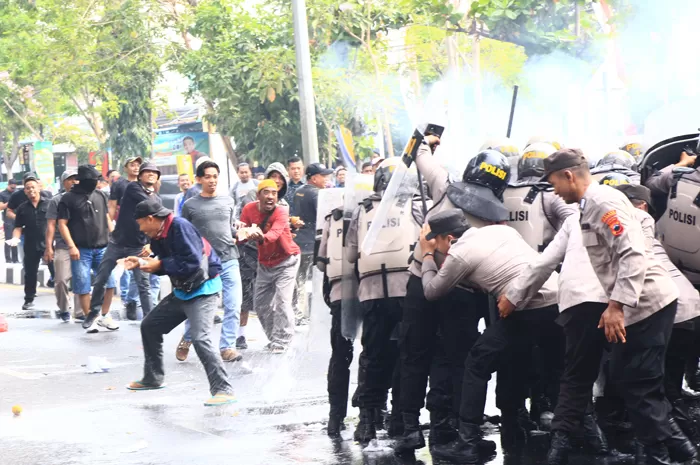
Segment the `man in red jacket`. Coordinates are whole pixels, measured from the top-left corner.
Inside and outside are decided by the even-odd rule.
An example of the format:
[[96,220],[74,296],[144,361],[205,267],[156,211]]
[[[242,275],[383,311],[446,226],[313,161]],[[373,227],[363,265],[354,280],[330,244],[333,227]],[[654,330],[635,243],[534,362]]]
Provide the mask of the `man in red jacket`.
[[278,187],[274,180],[266,179],[257,186],[257,202],[247,204],[241,212],[240,221],[248,226],[239,230],[237,238],[241,241],[258,241],[258,266],[254,294],[254,308],[269,341],[267,349],[274,353],[285,353],[294,334],[294,316],[292,304],[296,273],[299,267],[299,258],[300,250],[293,240],[290,228],[288,208],[278,204]]

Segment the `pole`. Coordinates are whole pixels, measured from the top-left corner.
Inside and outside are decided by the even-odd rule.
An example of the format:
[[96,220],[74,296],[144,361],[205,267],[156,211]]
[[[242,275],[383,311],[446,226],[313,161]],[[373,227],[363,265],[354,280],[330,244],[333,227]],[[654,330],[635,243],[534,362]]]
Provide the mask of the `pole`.
[[316,127],[316,116],[311,73],[311,60],[310,55],[305,0],[292,0],[292,5],[296,58],[299,93],[299,101],[301,120],[303,158],[306,165],[319,162],[318,137]]
[[514,116],[515,107],[516,105],[519,86],[514,86],[514,87],[512,100],[509,119],[507,131],[507,137],[511,137],[511,133]]

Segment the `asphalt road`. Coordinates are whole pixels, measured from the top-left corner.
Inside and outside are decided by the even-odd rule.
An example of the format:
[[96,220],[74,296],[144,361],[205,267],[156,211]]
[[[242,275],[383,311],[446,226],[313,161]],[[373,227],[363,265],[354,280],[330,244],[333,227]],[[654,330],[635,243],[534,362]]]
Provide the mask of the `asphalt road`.
[[[226,364],[236,390],[237,404],[221,407],[204,407],[203,402],[209,396],[206,376],[193,350],[186,363],[176,361],[174,353],[183,328],[178,328],[165,338],[166,388],[158,391],[134,392],[124,389],[127,383],[140,378],[143,358],[138,323],[122,322],[119,331],[87,335],[79,325],[43,318],[9,318],[9,332],[0,333],[0,465],[60,465],[97,464],[142,465],[319,464],[369,464],[384,465],[401,463],[392,454],[390,440],[381,431],[378,442],[365,451],[351,439],[358,412],[352,408],[342,440],[331,440],[324,434],[328,410],[326,402],[326,376],[329,353],[327,319],[322,317],[300,329],[290,351],[282,356],[263,352],[266,341],[257,321],[251,318],[248,350],[243,363]],[[0,313],[15,312],[22,304],[22,292],[19,286],[0,285]],[[112,366],[108,373],[86,374],[88,356],[104,357]],[[544,464],[542,456],[532,453],[521,459],[505,461],[500,451],[491,464]],[[49,290],[42,290],[36,304],[39,310],[51,309],[55,302]],[[427,447],[417,453],[418,463],[432,464]],[[574,456],[572,464],[611,463]],[[16,417],[10,412],[13,405],[22,405],[23,413]],[[488,413],[497,414],[489,395]],[[356,359],[351,379],[356,379]],[[498,440],[494,429],[488,437]]]

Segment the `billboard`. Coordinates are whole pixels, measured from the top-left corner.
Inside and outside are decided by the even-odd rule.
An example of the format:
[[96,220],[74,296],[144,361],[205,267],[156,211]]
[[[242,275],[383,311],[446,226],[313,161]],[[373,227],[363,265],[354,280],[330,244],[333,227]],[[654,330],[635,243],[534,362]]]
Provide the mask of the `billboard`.
[[36,141],[33,148],[34,166],[34,170],[39,178],[46,187],[54,184],[55,180],[54,158],[53,151],[53,144],[49,141]]
[[178,156],[187,155],[190,157],[192,168],[196,163],[197,159],[206,156],[210,156],[209,133],[197,132],[195,133],[163,133],[155,135],[154,144],[154,161],[159,166],[178,165]]

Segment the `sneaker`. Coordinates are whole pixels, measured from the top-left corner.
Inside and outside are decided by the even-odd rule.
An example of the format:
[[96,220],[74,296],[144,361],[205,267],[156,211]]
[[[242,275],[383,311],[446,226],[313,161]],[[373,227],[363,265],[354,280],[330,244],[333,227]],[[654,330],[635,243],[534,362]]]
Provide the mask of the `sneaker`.
[[137,319],[137,303],[135,302],[130,302],[125,304],[126,316],[127,319],[131,321],[136,321]]
[[243,356],[234,349],[230,348],[228,348],[221,351],[221,356],[224,362],[232,362],[239,361],[243,359]]
[[47,282],[47,287],[50,288],[55,288],[55,280],[52,278],[50,278]]
[[78,324],[82,324],[83,321],[84,323],[85,317],[83,314],[76,316],[73,317],[74,323]]
[[[99,323],[98,325],[99,319],[94,319],[91,325],[88,327],[86,332],[89,334],[94,334],[99,332],[99,325],[100,327]],[[83,322],[83,327],[85,326],[85,322]],[[88,320],[87,318],[86,321]]]
[[62,321],[62,322],[66,323],[70,322],[70,319],[71,317],[69,312],[61,312],[59,313],[59,317]]
[[98,325],[111,331],[117,330],[119,329],[119,325],[115,323],[111,315],[111,314],[108,313],[97,320]]
[[206,406],[217,406],[231,404],[237,402],[236,398],[231,394],[221,393],[217,393],[209,399],[203,404]]
[[286,352],[287,350],[287,346],[277,343],[271,343],[268,349],[270,353],[275,354],[282,354]]
[[180,361],[184,361],[187,359],[190,347],[192,343],[191,341],[186,341],[183,337],[178,345],[176,352],[176,359]]
[[220,316],[219,315],[215,315],[214,318],[214,324],[221,324],[222,322],[222,320]]
[[91,312],[85,318],[82,322],[82,327],[87,330],[88,329],[92,327],[95,323],[99,316],[99,313]]
[[29,310],[34,308],[35,306],[34,302],[25,302],[22,306],[22,310]]
[[236,349],[243,350],[249,349],[248,348],[247,342],[245,336],[239,336],[236,341]]

